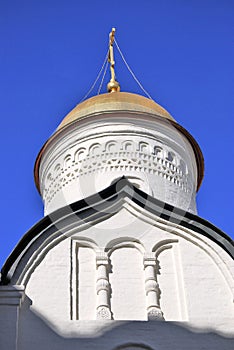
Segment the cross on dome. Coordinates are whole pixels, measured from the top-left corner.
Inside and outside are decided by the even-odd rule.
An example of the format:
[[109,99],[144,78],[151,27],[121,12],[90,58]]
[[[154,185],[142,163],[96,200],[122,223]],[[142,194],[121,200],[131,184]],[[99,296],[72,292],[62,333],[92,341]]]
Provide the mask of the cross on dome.
[[109,45],[108,60],[109,64],[110,62],[110,67],[111,77],[110,81],[107,86],[108,93],[109,92],[119,92],[120,90],[120,84],[116,81],[115,74],[115,67],[114,69],[115,64],[114,57],[114,53],[113,46],[115,33],[116,29],[114,28],[112,28],[112,30],[109,35]]

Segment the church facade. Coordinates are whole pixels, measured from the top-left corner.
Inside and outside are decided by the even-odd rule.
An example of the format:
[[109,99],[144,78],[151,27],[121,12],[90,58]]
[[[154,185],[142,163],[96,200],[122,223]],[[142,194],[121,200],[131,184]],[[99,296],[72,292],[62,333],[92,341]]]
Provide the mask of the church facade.
[[226,234],[197,215],[196,204],[196,194],[202,181],[204,168],[202,152],[194,139],[167,111],[152,100],[139,95],[119,91],[112,66],[112,77],[108,88],[110,93],[95,96],[76,106],[65,118],[40,151],[35,164],[35,181],[44,203],[45,217],[24,235],[2,268],[0,291],[0,348],[9,350],[98,349],[102,350],[139,349],[157,350],[182,349],[233,350],[234,316],[233,303],[234,283],[233,242]]

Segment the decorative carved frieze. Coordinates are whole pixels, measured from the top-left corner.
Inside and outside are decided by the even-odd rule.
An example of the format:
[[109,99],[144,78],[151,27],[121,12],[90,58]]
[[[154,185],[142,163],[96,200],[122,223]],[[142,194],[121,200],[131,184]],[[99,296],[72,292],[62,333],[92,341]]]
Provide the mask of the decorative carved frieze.
[[179,187],[184,193],[190,193],[192,189],[187,172],[186,166],[183,160],[173,152],[165,150],[158,146],[152,148],[147,142],[135,144],[132,140],[121,144],[113,140],[107,142],[103,145],[96,143],[90,146],[88,150],[83,147],[73,151],[73,154],[66,154],[63,160],[55,164],[52,172],[47,175],[44,185],[43,197],[45,202],[49,204],[57,193],[72,182],[83,176],[96,173],[117,171],[133,172],[142,172],[155,175],[163,178]]

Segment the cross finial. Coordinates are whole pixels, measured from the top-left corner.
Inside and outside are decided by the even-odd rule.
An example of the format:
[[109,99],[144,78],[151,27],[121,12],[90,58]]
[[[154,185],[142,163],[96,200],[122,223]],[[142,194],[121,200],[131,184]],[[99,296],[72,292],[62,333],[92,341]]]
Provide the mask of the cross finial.
[[120,86],[118,82],[116,81],[115,76],[115,70],[114,65],[115,67],[114,54],[113,46],[115,33],[115,28],[112,28],[112,30],[109,35],[109,53],[108,60],[110,63],[110,67],[111,77],[110,81],[107,86],[108,92],[115,92],[120,91]]
[[110,39],[109,45],[113,45],[114,41],[114,38],[116,29],[114,28],[112,28],[112,30],[109,35],[109,39]]

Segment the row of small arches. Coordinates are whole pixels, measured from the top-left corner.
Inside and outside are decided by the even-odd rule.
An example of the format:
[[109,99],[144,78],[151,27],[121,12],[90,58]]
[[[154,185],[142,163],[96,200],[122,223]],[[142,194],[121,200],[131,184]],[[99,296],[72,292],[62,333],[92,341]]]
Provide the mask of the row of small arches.
[[[164,159],[173,165],[178,166],[182,173],[185,174],[187,173],[187,168],[185,163],[182,159],[178,159],[174,152],[163,149],[160,145],[156,145],[153,147],[146,142],[142,141],[136,144],[134,141],[126,140],[121,143],[114,141],[110,141],[103,145],[99,143],[92,144],[87,151],[85,147],[81,147],[73,154],[75,155],[70,154],[66,155],[63,161],[63,164],[57,164],[54,169],[55,174],[60,172],[63,169],[67,169],[73,164],[91,156],[100,155],[102,152],[107,154],[117,152],[121,150],[128,152],[141,152],[145,154],[151,154],[156,156],[159,158]],[[52,181],[52,175],[50,172],[47,177],[47,180]]]
[[[133,248],[137,249],[142,255],[143,257],[146,252],[146,250],[144,244],[138,240],[130,237],[120,237],[120,238],[109,241],[102,250],[109,256],[116,250],[119,249],[126,247]],[[164,250],[170,248],[171,248],[172,244],[177,243],[178,243],[178,239],[166,239],[156,243],[155,245],[150,248],[149,254],[154,253],[156,258],[157,258],[160,253]],[[97,254],[100,250],[99,245],[93,240],[86,237],[80,237],[76,239],[73,240],[81,247],[88,247],[92,249]]]
[[[168,239],[158,242],[152,246],[152,248],[146,251],[144,245],[138,240],[132,237],[123,237],[114,239],[105,244],[105,248],[99,246],[92,240],[86,237],[73,238],[71,247],[72,255],[72,266],[74,266],[71,283],[73,306],[71,313],[71,320],[77,320],[94,319],[96,306],[101,306],[103,301],[102,297],[98,297],[100,291],[105,291],[105,299],[112,317],[108,319],[119,320],[146,320],[148,316],[147,305],[147,291],[154,291],[158,300],[158,305],[160,309],[160,288],[157,282],[157,277],[161,272],[161,260],[158,259],[163,251],[172,249],[174,244],[179,241],[175,239]],[[146,279],[145,270],[150,265],[155,269],[154,274],[151,279],[150,286]],[[88,287],[83,278],[85,271],[90,271],[91,280]],[[94,302],[91,302],[88,307],[84,307],[87,293]],[[79,283],[79,289],[72,288]],[[129,307],[129,311],[127,314],[124,310]],[[94,301],[97,297],[98,304]],[[134,278],[134,284],[130,281]],[[121,309],[118,305],[122,305]]]
[[134,141],[127,140],[120,143],[116,141],[111,141],[107,142],[104,146],[102,144],[98,143],[93,144],[89,147],[88,151],[83,147],[79,148],[75,153],[73,158],[71,154],[66,156],[64,160],[65,164],[71,161],[78,161],[82,160],[86,156],[90,156],[98,154],[102,152],[108,153],[112,153],[117,152],[121,150],[129,152],[141,152],[155,155],[159,157],[164,158],[171,162],[176,162],[176,157],[174,152],[164,150],[162,146],[157,145],[153,147],[145,142],[140,142],[136,144]]

